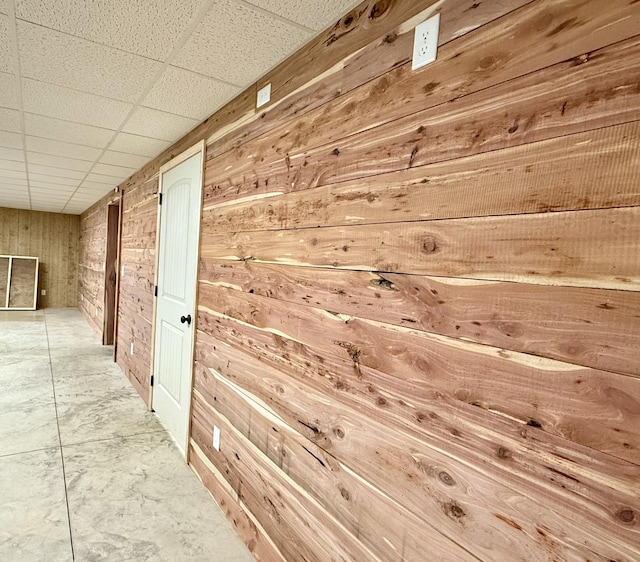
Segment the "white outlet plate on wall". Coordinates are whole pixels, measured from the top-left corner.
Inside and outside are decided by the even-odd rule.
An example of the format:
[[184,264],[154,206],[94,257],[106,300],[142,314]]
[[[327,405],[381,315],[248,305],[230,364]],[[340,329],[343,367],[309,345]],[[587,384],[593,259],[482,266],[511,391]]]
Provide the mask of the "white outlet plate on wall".
[[436,60],[437,52],[440,18],[439,13],[415,27],[415,31],[412,70],[420,68]]
[[218,452],[220,449],[220,429],[216,426],[214,424],[213,431],[213,446]]
[[257,96],[257,108],[259,108],[266,104],[270,101],[271,93],[271,83],[270,83],[258,91]]

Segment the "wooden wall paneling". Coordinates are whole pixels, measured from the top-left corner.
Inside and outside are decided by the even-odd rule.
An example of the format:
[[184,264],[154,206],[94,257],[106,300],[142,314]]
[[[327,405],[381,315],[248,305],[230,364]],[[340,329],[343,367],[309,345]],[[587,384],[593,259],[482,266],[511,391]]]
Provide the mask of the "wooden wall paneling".
[[283,229],[440,219],[628,206],[640,205],[640,197],[636,179],[640,175],[640,121],[638,121],[453,160],[300,191],[241,200],[232,204],[206,204],[214,190],[211,184],[205,188],[205,203],[203,216],[210,232],[235,232],[251,230],[279,230]]
[[[389,30],[364,47],[352,53],[296,90],[282,97],[279,90],[269,105],[234,127],[217,131],[208,140],[208,157],[214,157],[268,132],[292,117],[302,115],[392,70],[409,62],[408,56],[413,50],[413,33],[415,25],[427,19],[436,13],[440,13],[441,19],[438,41],[440,45],[475,29],[516,9],[531,0],[515,0],[478,4],[469,0],[449,0],[445,2],[435,2],[408,20]],[[274,78],[270,76],[260,82],[265,85]],[[425,7],[430,2],[421,2]]]
[[640,348],[640,293],[636,292],[562,287],[545,287],[542,294],[540,286],[520,283],[494,282],[399,274],[336,270],[324,270],[321,276],[312,268],[260,263],[251,261],[235,262],[208,259],[200,261],[200,281],[272,298],[298,306],[312,306],[327,310],[337,310],[347,315],[468,340],[581,365],[640,377],[640,366],[636,360],[636,350]]
[[[239,328],[235,322],[236,336],[244,341],[244,349],[234,349],[218,340],[202,338],[197,359],[269,406],[291,426],[367,480],[415,514],[445,532],[482,559],[502,558],[522,560],[588,559],[595,553],[620,560],[632,560],[638,555],[637,528],[624,522],[629,515],[636,520],[637,493],[632,491],[635,503],[629,504],[629,493],[638,475],[638,466],[623,462],[585,449],[566,447],[557,450],[547,444],[535,452],[537,445],[547,442],[538,429],[517,424],[507,418],[488,418],[492,423],[462,414],[453,402],[438,408],[438,400],[420,399],[422,394],[405,384],[398,385],[401,395],[395,395],[378,386],[372,393],[368,369],[358,376],[353,369],[339,370],[344,391],[327,400],[321,386],[332,383],[334,360],[318,353],[304,354],[305,347],[293,340],[286,344],[271,335],[265,340],[254,330]],[[589,458],[595,457],[607,464],[611,482],[602,483]],[[302,360],[298,377],[287,376],[282,366],[291,364],[281,356]],[[420,400],[406,425],[395,404],[410,408],[408,401]],[[263,340],[281,364],[276,369],[264,353]],[[587,529],[600,529],[606,524],[607,533],[592,533]],[[259,358],[250,356],[256,346],[262,348]],[[468,406],[478,416],[487,417],[482,410]],[[210,399],[216,405],[216,393]],[[434,438],[439,431],[442,440]]]
[[[38,257],[40,262],[39,271],[38,304],[39,308],[56,307],[67,307],[76,305],[74,288],[77,283],[77,274],[80,220],[77,216],[63,214],[0,208],[0,254],[31,256]],[[40,295],[42,289],[46,290],[46,295]],[[71,279],[72,291],[68,290]]]
[[[306,490],[298,486],[230,423],[195,393],[193,404],[193,440],[202,448],[212,449],[208,444],[211,436],[208,428],[217,425],[225,436],[225,443],[210,459],[219,471],[226,473],[241,492],[242,498],[265,528],[287,560],[305,560],[314,561],[333,560],[352,561],[369,560],[373,561],[384,560],[382,552],[373,552],[328,513],[322,507]],[[435,553],[444,555],[443,560],[473,560],[472,556],[452,546],[448,552],[435,542],[432,547]]]
[[[501,415],[541,427],[547,432],[640,464],[640,410],[636,396],[640,396],[640,379],[573,365],[414,330],[332,313],[310,307],[293,307],[276,300],[201,284],[201,304],[223,314],[271,333],[277,333],[315,348],[324,354],[353,360],[353,369],[363,365],[399,378],[427,392],[434,391]],[[212,325],[212,318],[204,316],[205,326]],[[590,426],[590,420],[598,420],[597,426]]]
[[205,174],[205,184],[214,186],[215,196],[209,195],[209,202],[273,192],[280,193],[355,179],[501,149],[636,120],[640,115],[640,96],[635,87],[640,77],[640,44],[633,38],[592,53],[588,56],[571,59],[453,100],[444,105],[432,107],[344,138],[335,138],[335,126],[324,136],[316,130],[310,135],[292,134],[292,126],[286,131],[274,130],[269,134],[208,162]]
[[[153,177],[143,183],[123,189],[122,208],[119,296],[116,360],[148,406],[150,406],[150,374],[152,333],[151,326],[153,311],[153,290],[155,263],[155,242],[156,230],[158,177]],[[131,352],[131,344],[133,344],[133,356]]]
[[259,562],[284,562],[285,560],[263,529],[243,504],[236,492],[227,484],[222,475],[209,460],[197,444],[191,439],[189,447],[189,464],[233,526],[236,532],[245,543],[254,557]]
[[[281,418],[266,409],[244,392],[234,390],[224,378],[198,364],[196,368],[195,389],[201,399],[211,405],[278,467],[312,495],[323,507],[361,541],[384,560],[392,560],[398,556],[404,560],[421,560],[426,550],[439,560],[461,560],[474,559],[465,550],[388,497],[380,492],[329,454],[291,428]],[[201,438],[204,444],[211,442],[209,428]],[[210,455],[216,454],[207,444],[202,447]]]
[[477,218],[310,229],[282,230],[275,236],[269,231],[217,234],[210,234],[208,224],[203,225],[202,233],[203,247],[200,257],[233,260],[253,260],[261,262],[384,272],[400,272],[434,276],[457,277],[554,285],[631,290],[640,289],[640,258],[636,246],[640,235],[640,207],[623,208]]

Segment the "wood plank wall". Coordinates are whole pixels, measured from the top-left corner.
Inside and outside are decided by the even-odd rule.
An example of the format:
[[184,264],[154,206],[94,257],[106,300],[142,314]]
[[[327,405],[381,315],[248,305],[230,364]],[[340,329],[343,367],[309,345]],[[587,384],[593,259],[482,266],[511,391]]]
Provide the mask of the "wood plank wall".
[[[627,0],[508,0],[489,2],[462,0],[368,0],[123,184],[123,258],[118,337],[119,363],[148,402],[158,167],[201,138],[208,139],[203,211],[190,464],[259,560],[355,561],[490,560],[639,560],[640,548],[640,252],[640,2]],[[413,25],[436,11],[442,15],[438,61],[414,73],[409,66]],[[257,87],[272,82],[272,104],[258,113],[252,108]],[[223,430],[220,452],[211,447],[214,424]]]
[[81,215],[80,242],[80,257],[78,267],[78,296],[76,304],[88,322],[97,334],[102,337],[104,322],[104,286],[107,234],[107,206],[118,199],[121,195],[114,193],[109,193]]
[[[74,215],[42,212],[4,208],[0,208],[0,254],[24,255],[40,257],[39,272],[38,308],[61,307],[76,307],[77,291],[77,268],[79,252],[79,242],[80,220],[78,216]],[[42,290],[46,290],[46,295],[41,295]]]

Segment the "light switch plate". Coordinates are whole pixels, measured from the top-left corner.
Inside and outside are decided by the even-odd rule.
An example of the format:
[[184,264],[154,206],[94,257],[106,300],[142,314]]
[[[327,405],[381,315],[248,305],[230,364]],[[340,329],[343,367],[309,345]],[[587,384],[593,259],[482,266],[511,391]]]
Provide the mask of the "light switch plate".
[[439,13],[415,27],[415,31],[412,70],[415,70],[435,61],[437,54],[440,15]]
[[269,102],[271,97],[271,83],[268,84],[258,91],[257,98],[257,108],[261,107]]
[[216,426],[214,424],[213,431],[213,446],[218,452],[220,449],[220,429]]

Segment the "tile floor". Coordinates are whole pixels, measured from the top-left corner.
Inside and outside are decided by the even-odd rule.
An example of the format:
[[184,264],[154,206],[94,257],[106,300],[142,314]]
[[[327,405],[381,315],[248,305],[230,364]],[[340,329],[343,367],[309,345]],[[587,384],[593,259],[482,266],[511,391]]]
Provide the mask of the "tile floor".
[[240,562],[254,560],[195,475],[191,471],[154,415],[148,411],[112,358],[113,347],[103,347],[77,309],[48,309],[34,312],[0,312],[0,558],[3,562],[60,561],[172,561]]

